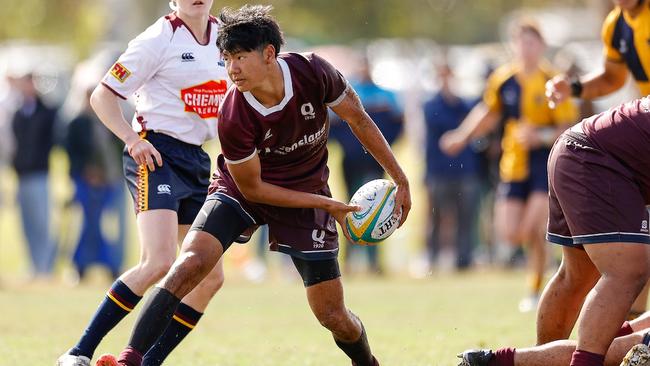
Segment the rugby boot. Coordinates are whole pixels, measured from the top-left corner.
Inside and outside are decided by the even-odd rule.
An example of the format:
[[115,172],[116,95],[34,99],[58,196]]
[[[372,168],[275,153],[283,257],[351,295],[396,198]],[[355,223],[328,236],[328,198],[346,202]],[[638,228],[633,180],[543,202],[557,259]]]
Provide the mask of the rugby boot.
[[480,350],[474,349],[470,349],[472,350],[467,350],[456,356],[461,359],[461,360],[458,366],[488,366],[489,362],[495,354],[491,351],[493,350],[485,349]]
[[[372,366],[380,366],[380,365],[377,359],[373,356],[373,362]],[[357,365],[353,360],[352,362],[352,366],[357,366]]]

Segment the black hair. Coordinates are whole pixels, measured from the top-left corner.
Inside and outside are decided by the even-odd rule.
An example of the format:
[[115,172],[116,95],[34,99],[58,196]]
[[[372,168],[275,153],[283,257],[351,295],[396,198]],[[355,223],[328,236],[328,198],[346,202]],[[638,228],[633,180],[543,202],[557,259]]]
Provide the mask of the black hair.
[[277,22],[269,13],[274,8],[269,5],[245,5],[236,11],[231,8],[224,8],[219,15],[218,19],[219,23],[219,31],[217,39],[217,46],[221,52],[225,51],[231,53],[242,52],[249,52],[255,50],[261,50],[269,44],[275,48],[275,55],[277,56],[284,42],[281,30]]

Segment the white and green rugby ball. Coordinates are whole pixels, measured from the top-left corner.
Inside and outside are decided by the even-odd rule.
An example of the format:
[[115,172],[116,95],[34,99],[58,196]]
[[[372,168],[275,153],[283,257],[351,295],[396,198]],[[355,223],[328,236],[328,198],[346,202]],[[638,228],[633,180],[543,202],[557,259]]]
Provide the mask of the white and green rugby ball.
[[394,212],[395,204],[396,185],[392,181],[384,179],[376,179],[365,184],[357,190],[351,199],[350,205],[357,205],[361,207],[361,211],[348,213],[346,216],[346,225],[351,238],[355,243],[363,245],[373,245],[389,237],[396,229],[399,223],[401,216],[401,212]]

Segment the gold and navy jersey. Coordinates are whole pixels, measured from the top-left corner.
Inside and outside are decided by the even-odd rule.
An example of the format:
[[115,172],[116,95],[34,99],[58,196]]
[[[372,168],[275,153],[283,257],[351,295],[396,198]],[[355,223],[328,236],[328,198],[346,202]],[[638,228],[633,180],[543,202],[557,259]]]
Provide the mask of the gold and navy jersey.
[[631,18],[628,14],[617,7],[611,11],[604,22],[602,29],[602,38],[604,45],[604,52],[607,60],[615,62],[624,62],[633,76],[642,95],[646,95],[650,94],[650,4],[644,3],[641,11],[635,18]]
[[484,95],[483,101],[490,110],[499,114],[504,124],[504,129],[502,141],[502,155],[500,163],[500,172],[501,180],[505,182],[514,182],[526,180],[529,174],[529,153],[525,146],[516,140],[517,129],[524,123],[530,124],[536,127],[543,128],[554,127],[558,125],[575,123],[578,116],[577,109],[573,101],[568,100],[551,109],[545,96],[545,83],[555,75],[545,63],[538,68],[537,72],[527,76],[519,72],[520,68],[516,64],[512,63],[497,68],[489,77]]

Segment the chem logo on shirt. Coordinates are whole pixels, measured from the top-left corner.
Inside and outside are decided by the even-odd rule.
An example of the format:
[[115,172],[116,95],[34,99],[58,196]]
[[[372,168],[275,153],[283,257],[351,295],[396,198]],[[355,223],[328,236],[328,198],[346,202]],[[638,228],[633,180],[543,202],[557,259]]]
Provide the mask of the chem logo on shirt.
[[227,82],[224,80],[210,80],[210,81],[197,85],[186,88],[181,90],[181,98],[185,105],[184,111],[195,113],[204,119],[217,117],[219,105],[227,90]]
[[131,75],[131,73],[128,69],[118,62],[116,62],[113,66],[110,72],[110,74],[116,78],[116,79],[122,83]]

